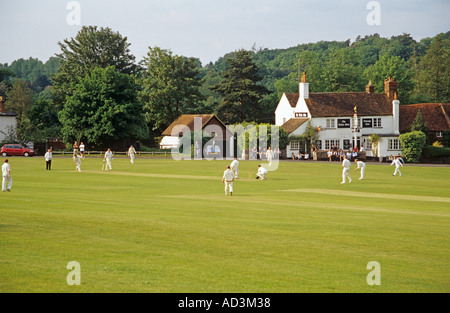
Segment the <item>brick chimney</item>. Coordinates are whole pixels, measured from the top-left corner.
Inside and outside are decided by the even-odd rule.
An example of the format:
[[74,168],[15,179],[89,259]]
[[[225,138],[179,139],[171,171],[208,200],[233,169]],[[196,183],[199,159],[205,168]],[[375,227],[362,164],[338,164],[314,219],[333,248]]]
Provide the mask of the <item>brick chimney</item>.
[[2,96],[0,96],[0,113],[6,113],[5,101],[4,100]]
[[389,79],[384,81],[384,90],[387,97],[389,101],[393,101],[395,99],[396,101],[397,93],[397,87],[398,83],[396,81],[395,82],[391,76]]
[[309,99],[309,83],[307,83],[306,78],[306,73],[303,73],[301,80],[301,81],[299,84],[299,97],[302,99]]
[[366,84],[366,93],[370,93],[373,94],[374,92],[374,84],[373,86],[371,79],[368,84],[367,86]]

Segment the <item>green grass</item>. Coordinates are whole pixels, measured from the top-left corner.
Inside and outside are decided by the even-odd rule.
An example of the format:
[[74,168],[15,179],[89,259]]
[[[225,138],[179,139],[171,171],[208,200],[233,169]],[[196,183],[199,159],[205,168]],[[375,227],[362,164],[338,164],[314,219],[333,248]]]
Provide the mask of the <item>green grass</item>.
[[[403,177],[392,177],[394,167],[368,163],[365,181],[358,181],[359,173],[352,172],[353,183],[341,185],[341,163],[281,162],[279,170],[269,173],[267,182],[254,180],[258,162],[240,161],[240,179],[235,184],[233,197],[225,197],[221,178],[228,161],[181,161],[137,158],[133,167],[126,158],[115,158],[112,172],[101,172],[101,159],[86,159],[82,164],[83,173],[77,173],[70,158],[54,158],[52,171],[46,171],[43,158],[18,158],[9,158],[13,176],[12,193],[0,192],[0,292],[271,292],[275,293],[320,292],[450,292],[450,167],[403,167]],[[381,264],[381,286],[369,286],[365,280],[370,271],[365,268],[371,260]],[[66,267],[71,260],[81,264],[81,286],[68,286],[66,278],[70,271]]]

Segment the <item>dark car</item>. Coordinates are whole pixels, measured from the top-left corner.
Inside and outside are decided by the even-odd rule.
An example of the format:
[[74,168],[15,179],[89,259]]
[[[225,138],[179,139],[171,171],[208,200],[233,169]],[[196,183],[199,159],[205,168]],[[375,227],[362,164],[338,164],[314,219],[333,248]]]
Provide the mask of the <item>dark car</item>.
[[10,156],[18,155],[27,157],[29,156],[33,156],[34,154],[34,150],[26,148],[25,148],[19,144],[5,144],[1,149],[1,153],[3,157]]

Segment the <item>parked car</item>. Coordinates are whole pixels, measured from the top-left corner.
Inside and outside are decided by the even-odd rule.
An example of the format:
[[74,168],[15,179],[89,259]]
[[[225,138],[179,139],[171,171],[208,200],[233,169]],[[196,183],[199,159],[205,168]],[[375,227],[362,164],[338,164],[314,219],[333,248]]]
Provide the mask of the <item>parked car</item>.
[[1,153],[3,157],[10,156],[19,155],[27,157],[29,156],[33,156],[35,153],[33,149],[24,148],[22,145],[18,144],[5,144],[1,149]]

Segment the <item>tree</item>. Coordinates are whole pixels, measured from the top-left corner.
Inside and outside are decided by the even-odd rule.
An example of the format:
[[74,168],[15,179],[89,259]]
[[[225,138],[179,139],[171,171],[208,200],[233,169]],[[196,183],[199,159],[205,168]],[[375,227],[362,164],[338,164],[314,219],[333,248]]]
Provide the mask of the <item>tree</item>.
[[425,134],[427,139],[427,144],[430,144],[431,142],[430,133],[427,125],[423,118],[423,116],[421,112],[421,110],[419,110],[416,115],[409,129],[410,132],[419,131]]
[[262,85],[258,84],[262,79],[258,72],[259,68],[253,63],[251,52],[244,50],[240,50],[235,53],[235,58],[229,57],[227,61],[229,68],[223,74],[224,79],[218,84],[211,87],[211,89],[219,93],[223,99],[218,108],[218,114],[225,123],[231,123],[247,121],[254,121],[260,119],[260,101],[268,92],[267,88]]
[[30,133],[30,140],[34,142],[44,142],[48,138],[58,138],[60,134],[61,128],[61,124],[58,118],[58,112],[55,108],[51,100],[42,93],[36,101],[35,105],[28,111],[29,119],[30,122],[29,125],[32,130]]
[[61,106],[65,103],[67,97],[73,94],[74,87],[80,79],[84,77],[92,70],[97,67],[106,68],[113,65],[118,72],[128,74],[136,74],[139,68],[135,63],[135,58],[130,52],[129,48],[130,44],[127,41],[127,37],[123,37],[120,33],[114,32],[109,28],[98,28],[95,26],[83,26],[74,38],[64,40],[63,43],[58,42],[62,52],[56,55],[60,58],[60,65],[59,72],[52,76],[52,81],[54,85],[53,94],[55,104]]
[[150,48],[142,64],[146,68],[142,75],[142,89],[139,95],[140,99],[144,105],[144,109],[146,120],[151,130],[155,135],[159,136],[169,124],[173,122],[180,114],[192,112],[203,98],[199,90],[201,83],[199,72],[199,66],[197,60],[193,58],[188,58],[172,54],[171,50],[165,50],[158,47]]
[[415,94],[422,94],[430,98],[434,102],[442,102],[446,103],[450,102],[450,39],[446,38],[444,34],[440,34],[434,38],[431,45],[427,50],[426,54],[418,64],[416,76],[416,85]]
[[28,135],[30,131],[33,131],[28,127],[30,126],[28,114],[28,110],[34,105],[33,96],[33,92],[29,86],[27,82],[20,79],[15,79],[13,82],[12,87],[6,94],[6,106],[7,110],[13,112],[17,114],[17,136],[20,141],[29,141]]
[[63,108],[58,114],[62,127],[61,131],[65,142],[71,142],[78,140],[98,146],[104,146],[126,141],[130,142],[136,139],[145,139],[148,135],[148,129],[143,114],[142,106],[137,100],[137,86],[132,76],[118,72],[113,65],[106,68],[95,68],[83,78],[74,87],[73,95],[69,96]]
[[382,93],[384,92],[384,80],[391,76],[398,83],[398,98],[401,103],[409,103],[410,94],[414,88],[413,71],[408,68],[404,60],[397,56],[393,56],[383,55],[374,65],[367,68],[364,73],[367,81],[371,80],[374,82],[375,92]]

